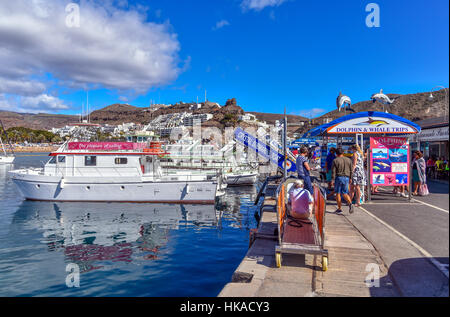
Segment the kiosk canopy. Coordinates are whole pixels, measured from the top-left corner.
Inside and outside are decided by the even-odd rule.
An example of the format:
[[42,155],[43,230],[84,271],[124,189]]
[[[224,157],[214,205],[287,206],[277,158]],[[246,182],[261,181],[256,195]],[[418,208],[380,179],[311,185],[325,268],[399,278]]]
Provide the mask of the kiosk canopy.
[[368,111],[370,112],[361,112],[344,116],[324,125],[315,128],[306,133],[310,136],[327,135],[363,134],[369,134],[373,135],[380,134],[394,135],[405,134],[415,134],[420,132],[420,126],[402,117],[382,112]]

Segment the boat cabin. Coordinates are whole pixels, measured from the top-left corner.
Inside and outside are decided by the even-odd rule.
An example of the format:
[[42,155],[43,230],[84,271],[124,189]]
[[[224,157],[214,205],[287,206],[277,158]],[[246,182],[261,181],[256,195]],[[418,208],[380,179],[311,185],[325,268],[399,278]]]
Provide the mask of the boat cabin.
[[121,147],[120,144],[110,144],[112,143],[96,144],[95,150],[85,149],[80,149],[80,146],[76,147],[69,143],[69,146],[64,149],[51,153],[51,157],[44,167],[44,174],[51,176],[102,177],[135,177],[146,176],[161,177],[162,173],[157,151],[148,151],[148,149],[134,148],[129,146]]

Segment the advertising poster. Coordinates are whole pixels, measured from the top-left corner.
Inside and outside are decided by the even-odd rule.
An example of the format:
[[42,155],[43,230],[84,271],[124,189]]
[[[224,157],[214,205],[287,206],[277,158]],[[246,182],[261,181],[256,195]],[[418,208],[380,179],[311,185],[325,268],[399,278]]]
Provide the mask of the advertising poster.
[[321,146],[321,168],[324,169],[325,169],[325,167],[326,159],[331,148],[337,148],[337,143],[335,142],[331,142],[330,140],[330,142],[326,144]]
[[371,156],[370,160],[371,164],[371,184],[378,186],[390,186],[409,185],[409,145],[406,138],[388,137],[371,137],[370,140]]

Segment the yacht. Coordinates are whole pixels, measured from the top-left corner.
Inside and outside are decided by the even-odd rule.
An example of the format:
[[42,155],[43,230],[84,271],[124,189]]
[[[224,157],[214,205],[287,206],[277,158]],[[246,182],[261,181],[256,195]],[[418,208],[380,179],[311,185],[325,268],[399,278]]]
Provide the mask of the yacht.
[[207,175],[186,170],[175,173],[170,173],[161,169],[160,160],[166,153],[161,146],[161,142],[152,141],[148,143],[116,142],[66,142],[56,151],[49,154],[50,158],[43,168],[29,168],[10,171],[9,175],[27,200],[56,201],[123,202],[214,204],[216,196],[223,194],[222,178],[220,174]]
[[0,141],[2,153],[0,153],[0,164],[11,164],[14,162],[15,158],[14,153],[13,155],[9,155],[6,151],[5,146],[1,137],[0,135]]
[[258,170],[259,164],[256,162],[251,162],[244,156],[241,157],[240,163],[236,162],[233,152],[235,141],[231,141],[220,149],[213,145],[205,144],[201,144],[199,140],[195,141],[187,138],[185,138],[174,144],[169,144],[165,145],[165,151],[167,154],[162,161],[161,164],[166,167],[173,173],[177,170],[189,170],[193,173],[201,173],[207,175],[214,175],[219,170],[223,177],[223,183],[229,186],[244,186],[256,184],[259,175]]

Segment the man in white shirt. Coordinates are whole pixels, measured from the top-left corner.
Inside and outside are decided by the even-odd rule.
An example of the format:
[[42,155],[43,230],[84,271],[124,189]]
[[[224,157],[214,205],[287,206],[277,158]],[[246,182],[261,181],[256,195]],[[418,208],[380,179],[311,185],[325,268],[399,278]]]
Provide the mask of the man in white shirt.
[[312,195],[308,190],[304,189],[304,185],[303,180],[296,180],[294,184],[290,190],[289,189],[288,207],[291,216],[295,218],[302,219],[309,219],[312,214],[314,200]]

